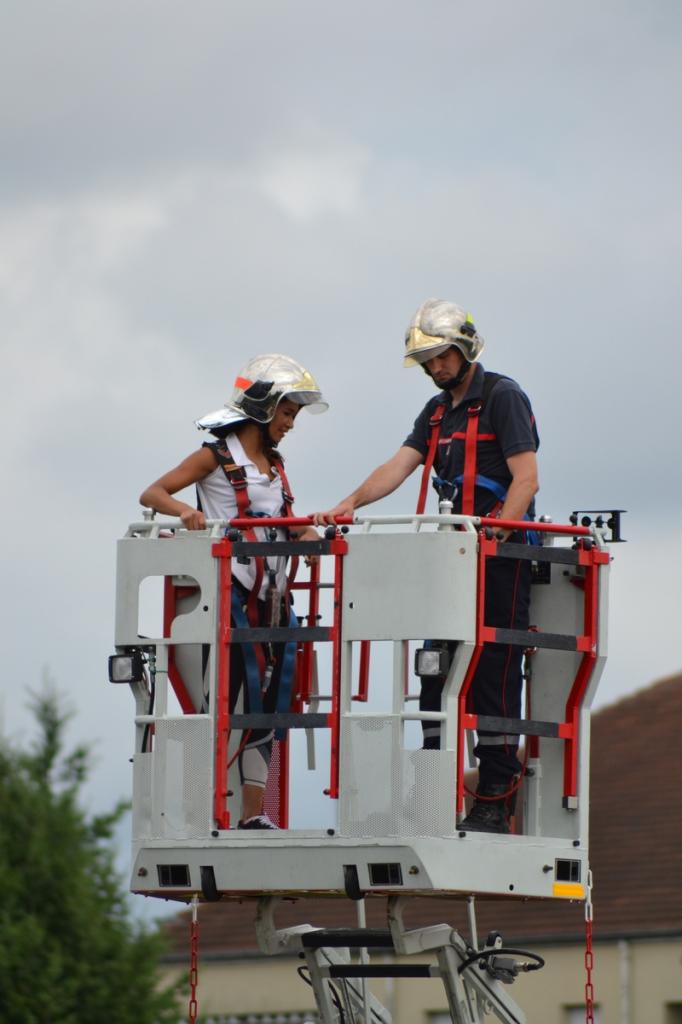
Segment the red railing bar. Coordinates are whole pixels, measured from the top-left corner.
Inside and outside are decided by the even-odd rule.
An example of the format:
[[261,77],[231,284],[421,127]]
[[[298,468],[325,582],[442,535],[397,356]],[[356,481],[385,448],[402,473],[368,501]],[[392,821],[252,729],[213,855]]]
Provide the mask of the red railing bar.
[[589,527],[566,524],[559,524],[540,522],[533,520],[510,520],[485,517],[481,517],[478,521],[482,526],[515,531],[530,531],[556,534],[582,536],[592,536],[591,531]]
[[[273,526],[287,527],[304,526],[314,525],[314,520],[312,516],[302,517],[273,517],[236,517],[229,520],[229,526],[239,529]],[[337,525],[351,525],[354,521],[352,517],[346,516],[338,518]]]
[[[473,523],[481,526],[518,531],[530,530],[537,532],[578,536],[591,536],[593,531],[588,527],[569,524],[560,524],[526,520],[515,520],[484,517],[472,517]],[[259,517],[254,521],[253,517],[236,517],[228,521],[229,525],[238,529],[252,528],[256,526],[278,526],[282,527],[314,525],[314,520],[312,516],[305,517]],[[355,521],[354,517],[347,516],[337,517],[336,526],[353,525]]]

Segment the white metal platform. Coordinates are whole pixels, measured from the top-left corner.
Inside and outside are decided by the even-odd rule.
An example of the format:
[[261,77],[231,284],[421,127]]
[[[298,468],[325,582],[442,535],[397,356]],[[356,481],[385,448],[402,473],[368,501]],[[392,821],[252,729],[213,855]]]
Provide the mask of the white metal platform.
[[[374,894],[584,898],[588,851],[589,714],[606,652],[607,553],[600,530],[543,526],[547,543],[534,551],[551,578],[532,587],[531,621],[537,629],[530,687],[532,715],[517,731],[528,731],[529,757],[515,817],[515,834],[506,837],[457,830],[463,807],[467,739],[476,723],[463,701],[480,644],[488,638],[478,599],[485,557],[503,557],[502,546],[483,534],[479,519],[457,516],[362,517],[352,531],[297,548],[320,554],[326,590],[319,588],[317,570],[300,591],[319,603],[323,622],[299,607],[298,678],[293,712],[315,738],[317,750],[331,747],[328,795],[335,808],[333,827],[290,829],[285,824],[301,790],[305,764],[289,762],[286,739],[279,742],[276,793],[282,830],[273,832],[235,830],[240,794],[236,768],[227,769],[242,734],[226,717],[226,651],[235,634],[229,630],[229,559],[253,550],[220,522],[199,533],[182,530],[177,521],[134,523],[119,543],[115,642],[118,653],[141,651],[148,662],[148,680],[131,684],[136,698],[132,891],[183,900],[196,891],[208,899],[263,894],[369,895]],[[410,722],[434,716],[417,711],[418,681],[410,674],[414,645],[428,638],[459,641],[442,698],[442,750],[418,750]],[[149,577],[163,577],[165,609],[159,635],[140,635],[140,588]],[[316,678],[312,647],[329,641],[328,677]],[[367,668],[368,643],[382,650]],[[298,725],[290,714],[273,724]]]

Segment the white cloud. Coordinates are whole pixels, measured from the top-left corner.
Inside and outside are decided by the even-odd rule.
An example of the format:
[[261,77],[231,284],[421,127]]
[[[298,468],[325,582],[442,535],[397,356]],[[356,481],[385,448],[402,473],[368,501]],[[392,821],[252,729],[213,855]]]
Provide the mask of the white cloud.
[[[90,433],[97,424],[129,416],[136,403],[141,408],[152,380],[160,387],[170,371],[169,355],[176,369],[186,357],[181,348],[174,354],[175,339],[132,322],[117,284],[117,276],[168,223],[168,205],[151,193],[140,192],[87,194],[46,203],[27,203],[12,210],[0,209],[0,331],[5,392],[0,414],[0,428],[16,442],[3,448],[5,485],[21,476],[30,490],[43,470],[41,459],[47,437],[53,447],[68,430]],[[65,450],[58,458],[66,470],[69,456]]]
[[30,302],[38,288],[43,289],[50,279],[57,288],[65,279],[74,278],[86,282],[121,265],[151,234],[167,223],[167,212],[160,201],[147,193],[101,192],[75,196],[47,202],[26,202],[0,209],[0,284],[5,302]]
[[305,223],[327,214],[345,216],[360,213],[362,205],[363,178],[369,162],[369,153],[360,146],[321,146],[266,154],[255,174],[255,179],[265,196],[294,221]]

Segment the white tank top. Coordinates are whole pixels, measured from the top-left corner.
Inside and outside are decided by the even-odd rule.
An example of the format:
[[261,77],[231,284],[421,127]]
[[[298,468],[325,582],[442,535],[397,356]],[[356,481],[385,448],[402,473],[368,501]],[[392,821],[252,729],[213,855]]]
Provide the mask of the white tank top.
[[[275,465],[272,480],[250,461],[235,433],[225,437],[225,442],[235,463],[244,468],[251,511],[257,515],[278,516],[282,514],[283,495],[281,479]],[[231,519],[239,514],[235,493],[220,465],[215,470],[197,484],[202,509],[208,519]],[[277,589],[283,594],[286,586],[286,558],[269,556],[265,561],[263,577],[259,593],[259,598],[264,598],[270,579],[269,572],[274,571]],[[255,583],[256,573],[255,561],[252,557],[247,565],[232,559],[232,574],[250,593]],[[267,540],[265,529],[256,527],[255,532],[258,540]],[[286,534],[283,529],[277,529],[277,540],[286,540]]]

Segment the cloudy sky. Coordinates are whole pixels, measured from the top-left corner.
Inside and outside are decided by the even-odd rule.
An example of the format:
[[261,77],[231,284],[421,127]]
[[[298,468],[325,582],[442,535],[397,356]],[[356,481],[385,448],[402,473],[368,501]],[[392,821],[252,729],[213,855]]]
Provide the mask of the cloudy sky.
[[[612,701],[682,667],[677,634],[682,533],[679,306],[681,254],[680,6],[678,0],[573,1],[349,0],[341,6],[308,0],[5,0],[0,45],[0,342],[2,353],[3,729],[13,737],[27,736],[26,692],[38,686],[45,665],[78,712],[70,735],[90,740],[97,755],[90,800],[105,807],[128,790],[133,704],[127,691],[106,684],[106,658],[112,649],[115,540],[136,517],[140,490],[199,444],[192,420],[222,403],[241,364],[257,351],[285,351],[310,366],[332,406],[320,419],[302,415],[286,447],[299,513],[330,506],[399,445],[431,391],[423,373],[402,369],[403,327],[426,296],[448,297],[471,310],[487,342],[484,365],[517,378],[533,400],[542,440],[540,510],[561,521],[572,508],[625,507],[627,544],[614,550],[611,656],[598,702]],[[414,508],[416,479],[375,509],[395,513]]]

